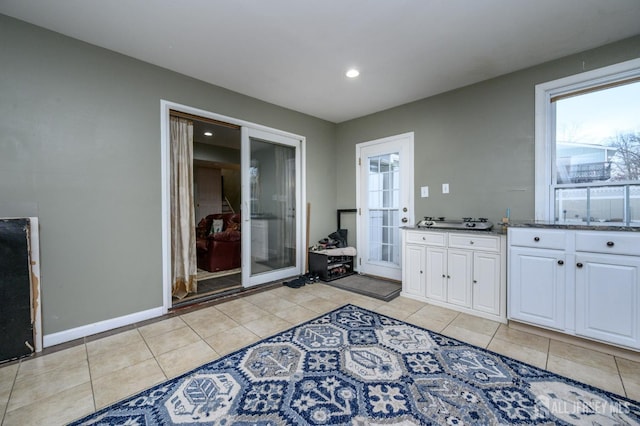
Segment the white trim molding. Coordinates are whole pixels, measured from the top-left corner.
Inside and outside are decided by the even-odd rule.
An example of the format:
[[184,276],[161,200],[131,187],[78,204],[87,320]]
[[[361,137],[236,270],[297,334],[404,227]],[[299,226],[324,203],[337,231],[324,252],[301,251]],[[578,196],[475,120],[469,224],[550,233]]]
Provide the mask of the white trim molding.
[[163,307],[159,307],[130,314],[123,316],[89,324],[55,333],[44,335],[43,342],[44,348],[48,347],[96,334],[150,319],[158,317],[163,315]]
[[[415,131],[395,135],[355,144],[356,211],[358,211],[356,222],[357,248],[358,252],[354,269],[360,273],[374,275],[389,279],[401,280],[403,261],[402,257],[401,232],[398,228],[398,245],[399,255],[397,268],[390,262],[370,262],[362,259],[362,254],[368,252],[369,248],[368,226],[367,183],[363,176],[366,176],[368,166],[364,164],[363,157],[399,151],[401,166],[399,210],[401,207],[407,210],[399,211],[399,227],[415,223],[414,176],[415,161],[414,157]],[[406,222],[401,221],[406,218]]]
[[[172,306],[171,287],[171,254],[170,231],[170,159],[169,155],[170,139],[170,110],[178,111],[240,126],[243,136],[249,129],[266,132],[277,137],[291,138],[300,141],[300,162],[295,164],[301,168],[300,206],[306,206],[306,138],[303,136],[262,125],[226,116],[200,109],[166,100],[161,100],[161,169],[162,217],[162,261],[163,283],[163,310],[162,314],[166,314]],[[302,231],[306,228],[306,214],[301,214],[301,221],[298,225]],[[299,252],[299,259],[303,259],[304,245]],[[303,260],[299,260],[300,268],[304,268]],[[294,274],[302,272],[298,269]],[[246,205],[244,211],[248,211]],[[247,187],[241,190],[246,191]]]
[[42,319],[42,311],[40,265],[39,227],[39,221],[38,217],[29,217],[30,225],[30,245],[32,298],[31,303],[33,327],[34,327],[34,340],[35,352],[41,352],[43,348]]
[[547,221],[552,220],[554,216],[553,212],[554,206],[550,189],[553,177],[554,151],[552,144],[554,130],[554,104],[550,101],[553,97],[597,86],[603,85],[640,76],[640,59],[634,59],[628,61],[539,84],[535,86],[535,220]]

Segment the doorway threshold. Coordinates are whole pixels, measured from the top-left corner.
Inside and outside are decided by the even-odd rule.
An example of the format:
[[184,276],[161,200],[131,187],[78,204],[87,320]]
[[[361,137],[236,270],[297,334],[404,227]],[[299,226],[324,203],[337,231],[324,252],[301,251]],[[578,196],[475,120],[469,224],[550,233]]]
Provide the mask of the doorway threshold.
[[174,300],[172,305],[172,309],[179,308],[196,304],[203,302],[208,302],[213,300],[223,298],[232,295],[236,293],[242,292],[243,288],[241,284],[237,284],[226,288],[215,291],[211,291],[206,293],[190,295],[178,301]]
[[206,294],[195,294],[192,296],[188,296],[178,302],[175,299],[170,311],[187,308],[192,306],[204,304],[215,304],[225,302],[229,300],[250,295],[274,288],[275,287],[282,286],[282,282],[277,281],[267,283],[246,288],[239,284],[233,287],[234,288],[229,287],[216,292],[210,292]]

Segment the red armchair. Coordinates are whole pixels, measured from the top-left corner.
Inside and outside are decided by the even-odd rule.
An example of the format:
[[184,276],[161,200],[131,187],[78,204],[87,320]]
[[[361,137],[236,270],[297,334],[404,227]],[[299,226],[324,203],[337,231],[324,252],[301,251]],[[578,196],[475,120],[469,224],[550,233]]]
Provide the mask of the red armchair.
[[210,272],[222,271],[241,267],[241,235],[240,231],[241,215],[233,213],[226,213],[224,214],[212,214],[201,220],[196,229],[197,267]]

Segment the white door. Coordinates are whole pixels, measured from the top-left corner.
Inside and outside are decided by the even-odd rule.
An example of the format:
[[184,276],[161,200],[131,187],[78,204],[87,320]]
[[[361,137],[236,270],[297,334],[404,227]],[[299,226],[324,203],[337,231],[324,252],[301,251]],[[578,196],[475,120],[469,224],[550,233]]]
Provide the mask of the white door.
[[427,272],[426,291],[426,295],[428,298],[445,302],[447,299],[447,251],[445,248],[435,247],[427,247],[426,254],[427,258],[426,265]]
[[447,255],[447,302],[465,307],[471,307],[471,288],[473,253],[469,251],[461,250],[455,250],[449,249]]
[[242,280],[245,287],[282,279],[301,274],[306,245],[303,240],[304,218],[302,183],[303,179],[302,162],[302,140],[284,134],[274,133],[243,126],[241,159],[242,167]]
[[563,251],[556,250],[534,249],[511,247],[509,254],[509,318],[558,329],[564,329],[565,323],[564,313],[565,309],[565,255]]
[[363,274],[371,275],[400,281],[402,276],[401,265],[400,226],[414,224],[413,175],[413,152],[414,136],[413,132],[372,141],[356,145],[357,170],[356,177],[357,199],[356,206],[358,211],[357,228],[358,271]]
[[405,247],[405,270],[404,291],[410,294],[418,296],[425,297],[425,247],[421,245],[406,244]]
[[582,255],[576,257],[576,334],[640,349],[640,261],[630,256]]
[[472,309],[496,315],[500,315],[500,273],[501,259],[499,254],[485,253],[474,253],[473,266],[472,303]]

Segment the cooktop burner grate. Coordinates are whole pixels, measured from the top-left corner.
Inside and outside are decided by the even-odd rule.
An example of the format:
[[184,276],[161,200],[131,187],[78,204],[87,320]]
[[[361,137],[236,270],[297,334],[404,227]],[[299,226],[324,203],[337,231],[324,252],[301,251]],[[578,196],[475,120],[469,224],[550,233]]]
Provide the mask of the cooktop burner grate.
[[434,217],[426,216],[416,224],[416,227],[421,228],[453,229],[478,230],[487,231],[492,229],[493,223],[486,218],[479,218],[465,217],[461,219],[448,219],[444,217]]

